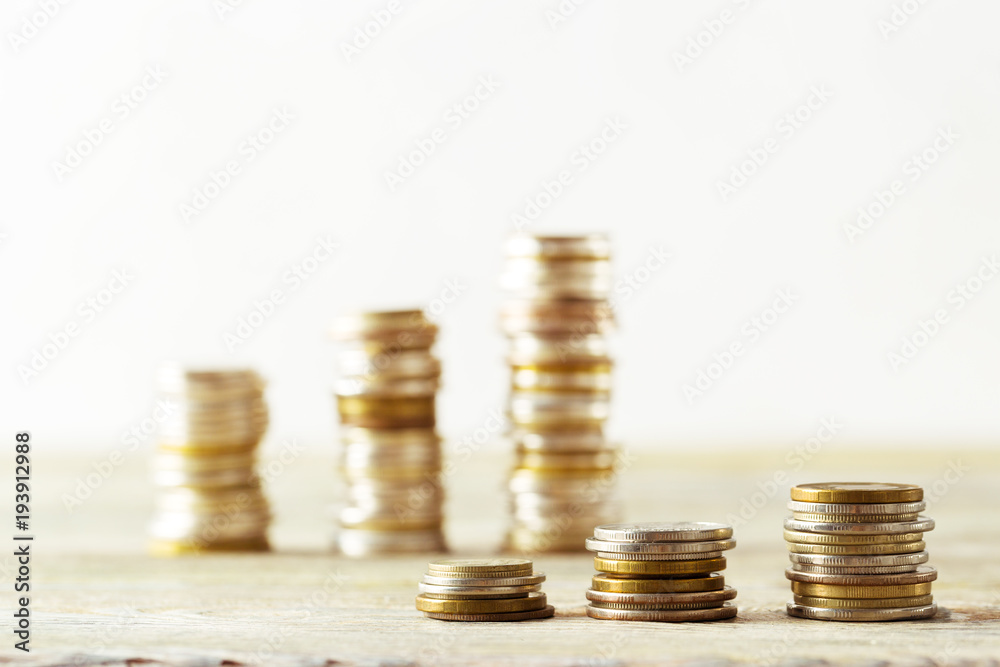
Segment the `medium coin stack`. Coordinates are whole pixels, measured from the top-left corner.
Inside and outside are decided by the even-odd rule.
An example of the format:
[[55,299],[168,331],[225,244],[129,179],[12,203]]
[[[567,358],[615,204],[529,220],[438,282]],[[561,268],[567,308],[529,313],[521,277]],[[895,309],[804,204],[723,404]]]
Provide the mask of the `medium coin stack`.
[[339,512],[338,546],[341,552],[354,557],[378,553],[433,552],[446,550],[442,529],[444,495],[441,483],[441,441],[436,431],[435,401],[441,370],[439,361],[431,351],[439,329],[418,310],[361,313],[337,318],[331,335],[342,344],[337,356],[338,376],[335,392],[341,427],[340,470],[347,485],[346,502]]
[[617,449],[605,440],[604,425],[609,413],[612,365],[605,336],[613,326],[612,309],[608,301],[611,284],[610,243],[605,235],[553,237],[515,236],[506,243],[506,267],[500,282],[509,296],[501,310],[501,328],[510,341],[511,392],[508,409],[517,458],[509,483],[512,517],[506,547],[521,552],[579,551],[594,525],[619,520],[621,507],[615,492]]
[[935,568],[924,565],[929,560],[922,534],[934,528],[934,520],[918,515],[925,507],[922,488],[914,485],[886,483],[819,483],[794,486],[791,490],[791,518],[786,519],[784,533],[792,565],[786,572],[795,599],[787,604],[788,615],[810,619],[842,621],[883,621],[931,618],[938,611],[931,594],[931,583],[938,577]]
[[731,527],[723,524],[702,522],[651,523],[602,525],[594,528],[594,537],[586,539],[586,549],[596,552],[594,562],[599,574],[594,576],[587,597],[590,602],[586,609],[587,615],[596,619],[674,622],[720,620],[735,617],[738,609],[730,602],[738,592],[726,584],[720,571],[726,568],[726,559],[722,553],[736,546]]
[[547,604],[547,596],[541,592],[541,584],[545,579],[544,573],[534,572],[531,560],[512,558],[493,558],[489,559],[450,559],[431,562],[419,586],[420,594],[416,599],[416,608],[429,618],[452,621],[485,622],[519,621],[552,617],[555,608]]
[[263,397],[264,381],[252,370],[195,370],[167,364],[158,373],[157,381],[164,417],[158,432],[158,441],[152,462],[152,474],[156,492],[154,517],[150,529],[150,549],[154,554],[169,555],[206,550],[268,550],[267,530],[270,520],[269,506],[254,471],[257,446],[268,426],[268,411]]

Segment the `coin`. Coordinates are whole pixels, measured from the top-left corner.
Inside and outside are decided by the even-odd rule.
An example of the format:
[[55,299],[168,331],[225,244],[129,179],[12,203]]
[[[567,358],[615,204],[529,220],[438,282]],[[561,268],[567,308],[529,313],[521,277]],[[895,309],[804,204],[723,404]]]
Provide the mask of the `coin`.
[[651,523],[623,524],[612,524],[597,526],[594,530],[594,539],[622,542],[679,542],[724,540],[732,537],[732,527],[724,524],[705,522],[655,522]]
[[838,515],[851,515],[855,514],[864,515],[892,515],[918,513],[926,509],[926,503],[923,501],[904,503],[826,503],[804,502],[792,500],[787,503],[788,509],[794,512],[801,512]]
[[594,601],[590,606],[601,609],[620,610],[662,610],[666,611],[697,610],[719,608],[723,606],[723,601],[698,602],[653,604],[602,603]]
[[870,544],[885,544],[915,542],[923,540],[923,532],[891,534],[834,534],[814,533],[790,530],[784,530],[784,539],[789,542],[804,544],[855,545]]
[[484,575],[501,576],[507,578],[518,576],[531,576],[533,565],[531,560],[516,558],[484,558],[482,559],[449,559],[433,561],[428,564],[428,571],[438,576],[449,575],[465,578],[471,578]]
[[609,592],[590,590],[586,593],[587,599],[602,606],[613,604],[658,606],[693,603],[714,603],[720,605],[724,601],[734,599],[738,591],[726,585],[722,590],[714,591],[682,593],[660,593],[642,594]]
[[818,620],[851,621],[872,621],[915,620],[933,617],[937,611],[937,604],[931,604],[920,607],[885,609],[835,609],[808,607],[791,602],[786,605],[787,615]]
[[857,514],[840,515],[822,514],[803,512],[792,512],[792,520],[819,523],[871,524],[876,523],[893,523],[915,521],[919,517],[918,513],[891,515]]
[[853,598],[870,599],[900,597],[910,597],[931,594],[931,582],[913,584],[891,585],[882,585],[878,586],[868,585],[857,586],[807,583],[792,581],[791,586],[793,593],[799,595],[829,598]]
[[468,614],[424,612],[424,617],[440,620],[466,622],[508,622],[548,618],[554,616],[554,607],[550,605],[542,609],[522,612]]
[[930,582],[937,579],[937,571],[932,566],[916,566],[915,571],[897,574],[822,574],[798,571],[792,568],[786,569],[786,576],[789,580],[809,583],[859,586],[864,585],[898,585]]
[[687,553],[632,553],[596,552],[597,557],[608,560],[629,561],[690,561],[710,559],[716,559],[722,556],[723,552],[719,551],[713,552]]
[[696,542],[619,542],[589,538],[586,541],[586,548],[591,551],[636,554],[645,553],[652,554],[714,552],[727,550],[735,548],[737,542],[731,539]]
[[794,594],[793,599],[796,604],[812,607],[838,609],[867,609],[900,608],[923,606],[933,603],[933,595],[927,594],[914,597],[861,599],[813,597]]
[[923,551],[926,545],[924,541],[910,543],[890,544],[856,545],[797,544],[790,542],[786,545],[789,551],[795,553],[841,555],[876,555],[912,553]]
[[725,585],[724,575],[714,572],[703,577],[643,579],[623,578],[605,574],[597,574],[592,577],[591,591],[630,594],[661,594],[668,593],[679,594],[722,590]]
[[547,596],[543,593],[529,593],[527,597],[510,599],[489,600],[445,599],[433,599],[420,594],[416,598],[416,606],[419,611],[434,613],[472,614],[497,613],[510,613],[541,610],[547,606]]
[[704,621],[728,619],[736,616],[738,609],[727,602],[723,606],[709,609],[679,610],[649,610],[627,609],[611,609],[595,607],[592,603],[585,608],[587,615],[593,618],[605,620],[619,620],[669,622]]
[[880,504],[891,503],[918,502],[923,499],[923,489],[919,486],[908,484],[884,483],[832,482],[794,485],[791,489],[791,498],[795,501],[825,503],[876,503]]
[[918,565],[929,561],[929,554],[925,551],[914,553],[864,556],[847,556],[816,554],[805,554],[789,553],[789,559],[793,563],[822,566],[827,567],[874,567]]
[[544,573],[536,572],[529,576],[517,577],[500,576],[496,577],[468,577],[425,574],[422,579],[422,583],[452,587],[484,587],[507,586],[533,586],[544,582],[546,578]]
[[522,598],[533,592],[538,592],[542,589],[540,585],[514,586],[483,586],[479,587],[457,586],[444,586],[424,583],[422,582],[417,585],[420,593],[429,598],[442,599],[499,599]]
[[704,574],[724,570],[726,566],[726,557],[721,557],[712,559],[685,561],[642,561],[612,560],[595,557],[594,562],[594,568],[601,572],[638,577],[648,577],[670,575],[695,574]]
[[345,556],[360,557],[381,553],[409,553],[438,552],[447,550],[439,527],[432,530],[365,530],[342,528],[338,534],[338,547]]
[[913,521],[893,523],[841,523],[801,521],[789,518],[785,519],[784,526],[786,530],[833,534],[848,533],[887,534],[922,532],[933,530],[935,520],[927,518],[920,519]]
[[865,575],[884,575],[916,572],[919,564],[894,566],[852,566],[848,567],[838,566],[820,566],[796,563],[792,565],[792,570],[806,573],[830,575],[848,575],[852,576]]

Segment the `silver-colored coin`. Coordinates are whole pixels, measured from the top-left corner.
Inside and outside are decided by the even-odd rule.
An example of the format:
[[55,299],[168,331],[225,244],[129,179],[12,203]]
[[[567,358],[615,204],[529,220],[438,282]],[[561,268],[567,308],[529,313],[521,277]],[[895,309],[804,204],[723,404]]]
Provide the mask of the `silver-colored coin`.
[[624,593],[606,592],[589,589],[586,593],[587,599],[593,602],[604,604],[648,605],[652,607],[658,605],[682,604],[689,603],[719,603],[734,599],[737,595],[736,589],[726,585],[722,590],[714,591],[683,593]]
[[786,578],[792,581],[820,584],[858,586],[866,585],[877,586],[889,586],[914,584],[931,582],[936,580],[938,575],[936,569],[930,566],[917,566],[913,572],[894,574],[825,574],[799,571],[792,568],[786,569]]
[[610,524],[598,526],[594,529],[594,539],[621,542],[683,542],[724,540],[732,537],[732,527],[725,524],[706,522],[652,522],[648,523],[622,524]]
[[820,503],[797,501],[788,501],[787,508],[792,511],[819,514],[842,515],[888,515],[918,513],[926,509],[926,501],[903,503]]
[[597,552],[595,556],[609,560],[650,561],[682,561],[705,560],[722,557],[723,552],[717,551],[715,552],[673,553],[630,553],[608,552]]
[[609,609],[596,607],[592,604],[587,606],[585,610],[589,617],[605,620],[675,622],[722,620],[735,617],[737,613],[737,608],[727,601],[720,607],[705,609],[681,610],[649,610],[627,609]]
[[449,586],[422,583],[418,584],[419,590],[422,594],[440,599],[507,599],[519,597],[525,597],[532,592],[540,592],[541,584],[516,586],[491,586],[471,587]]
[[584,363],[589,364],[610,364],[609,343],[605,336],[592,334],[576,336],[570,341],[537,336],[530,334],[522,334],[510,338],[510,351],[507,358],[508,363],[513,366],[559,365]]
[[816,620],[872,622],[902,620],[914,620],[934,617],[937,611],[937,604],[932,604],[920,607],[873,609],[834,609],[802,606],[794,602],[788,602],[786,608],[788,615]]
[[573,394],[557,395],[537,393],[533,394],[519,392],[510,394],[508,413],[513,422],[520,425],[545,425],[575,423],[597,424],[606,421],[610,412],[610,405],[607,397],[596,397],[585,394]]
[[454,577],[435,575],[428,573],[423,576],[421,582],[426,584],[449,587],[462,588],[470,587],[474,588],[489,587],[510,587],[535,586],[544,582],[546,578],[544,573],[535,571],[530,576],[506,577]]
[[527,432],[515,430],[509,437],[516,443],[519,450],[557,453],[562,452],[575,452],[616,450],[618,446],[607,440],[600,430],[592,430],[548,433],[542,432]]
[[413,378],[425,378],[436,377],[441,374],[441,363],[429,350],[398,350],[393,353],[383,352],[372,353],[363,349],[346,349],[339,352],[336,357],[338,376],[345,377],[356,377],[364,379]]
[[935,524],[933,519],[924,518],[913,521],[890,523],[826,523],[803,521],[789,518],[784,521],[785,530],[832,534],[849,533],[884,534],[910,533],[932,531]]
[[876,567],[899,566],[913,566],[925,563],[930,559],[927,551],[906,554],[842,556],[838,555],[810,554],[789,553],[789,559],[793,563],[829,567]]
[[345,555],[358,557],[377,554],[400,553],[442,552],[447,550],[442,532],[438,530],[420,531],[421,530],[379,531],[356,529],[341,529],[337,536],[337,543],[340,550]]
[[919,565],[881,566],[856,566],[850,567],[824,566],[810,565],[797,563],[792,566],[792,570],[800,572],[829,575],[881,575],[911,573],[917,571]]
[[718,552],[735,548],[737,542],[731,539],[696,542],[622,542],[587,538],[586,543],[587,550],[608,553],[639,554],[643,553],[650,554],[690,554],[695,553]]

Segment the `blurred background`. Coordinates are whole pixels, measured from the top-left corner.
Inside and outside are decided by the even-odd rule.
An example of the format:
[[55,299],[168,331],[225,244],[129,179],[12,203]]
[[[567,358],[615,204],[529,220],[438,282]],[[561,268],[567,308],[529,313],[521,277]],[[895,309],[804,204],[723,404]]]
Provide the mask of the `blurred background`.
[[1000,153],[1000,48],[993,33],[1000,11],[994,3],[843,2],[832,5],[768,1],[684,3],[524,0],[500,3],[382,0],[358,2],[201,0],[72,2],[9,0],[0,14],[2,210],[0,221],[0,308],[4,314],[0,410],[6,432],[28,427],[45,447],[101,454],[126,445],[129,431],[154,417],[154,371],[162,360],[256,367],[267,380],[272,423],[264,449],[279,451],[284,440],[317,452],[332,446],[336,431],[332,397],[334,345],[326,335],[333,316],[354,309],[421,307],[439,324],[444,387],[439,396],[440,429],[453,442],[474,432],[506,399],[505,343],[497,329],[503,240],[516,231],[545,234],[609,231],[614,245],[617,320],[613,434],[630,448],[679,451],[692,446],[784,448],[805,442],[833,419],[839,445],[994,448],[998,436],[1000,289],[997,158]]

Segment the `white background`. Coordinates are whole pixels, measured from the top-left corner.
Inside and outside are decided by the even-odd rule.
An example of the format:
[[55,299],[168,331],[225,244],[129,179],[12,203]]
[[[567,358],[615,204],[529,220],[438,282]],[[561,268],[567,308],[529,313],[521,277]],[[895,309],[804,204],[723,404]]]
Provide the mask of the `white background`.
[[[68,2],[46,20],[38,2],[7,0],[0,15],[0,183],[0,308],[3,314],[0,413],[6,432],[26,428],[51,445],[107,451],[153,410],[153,371],[163,358],[255,366],[270,380],[271,442],[294,437],[322,449],[334,440],[332,345],[325,332],[334,315],[355,308],[430,306],[450,280],[467,287],[439,316],[446,387],[439,400],[442,429],[452,439],[471,433],[506,396],[505,343],[496,329],[503,241],[515,229],[511,218],[561,170],[570,170],[574,182],[525,228],[538,234],[606,230],[613,235],[617,273],[634,276],[654,245],[673,257],[619,307],[614,432],[634,447],[802,443],[830,416],[843,423],[841,443],[989,447],[999,435],[1000,279],[989,282],[960,309],[947,295],[1000,249],[997,159],[1000,155],[1000,6],[993,2],[667,2],[590,0],[553,26],[556,0],[489,2],[402,1],[392,20],[349,59],[342,48],[389,2],[246,1],[229,11],[212,0]],[[797,302],[692,403],[681,390],[733,342],[747,340],[740,328],[772,302],[779,288],[796,294]],[[287,300],[232,354],[223,338],[275,287]],[[393,192],[384,175],[437,127],[446,129],[444,142]],[[884,215],[851,242],[844,228],[897,178],[905,189]],[[341,247],[295,290],[281,278],[327,234]],[[180,209],[231,159],[242,169],[204,210],[185,221]],[[939,308],[949,319],[909,362],[894,370],[889,358]],[[725,201],[717,185],[771,137],[778,149]],[[80,332],[26,383],[17,369],[71,322]],[[572,162],[580,146],[597,137],[608,118],[628,126],[583,172]],[[286,109],[295,118],[249,162],[239,146],[267,125],[276,109]],[[77,309],[106,286],[116,269],[135,276],[91,322]],[[58,174],[56,165],[107,117],[113,128],[71,173]],[[500,84],[457,128],[445,121],[447,110],[474,92],[481,76]],[[915,182],[904,166],[949,128],[957,138]],[[142,85],[147,67],[166,73],[123,118],[117,99]],[[788,137],[777,124],[796,110],[808,118]],[[801,109],[815,86],[831,93],[815,110]],[[698,38],[706,45],[681,67],[676,57]],[[895,6],[915,12],[885,36]]]

